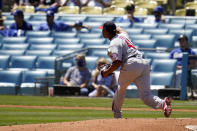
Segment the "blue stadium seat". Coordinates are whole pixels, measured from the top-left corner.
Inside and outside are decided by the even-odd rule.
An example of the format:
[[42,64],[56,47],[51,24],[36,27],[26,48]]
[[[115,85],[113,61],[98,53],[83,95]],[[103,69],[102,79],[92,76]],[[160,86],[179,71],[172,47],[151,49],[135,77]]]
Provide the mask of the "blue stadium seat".
[[29,38],[28,41],[29,44],[52,44],[54,39],[52,38],[54,37],[45,37],[41,38]]
[[78,38],[82,39],[80,40],[85,39],[98,39],[102,37],[102,34],[100,33],[80,33],[76,36],[78,36]]
[[10,56],[8,55],[0,55],[0,70],[4,70],[8,68],[9,63],[10,59]]
[[168,33],[168,29],[162,29],[156,28],[158,29],[150,29],[152,30],[148,29],[144,29],[143,33],[146,34],[156,35],[167,34]]
[[191,47],[195,47],[196,49],[197,45],[197,36],[192,36]]
[[59,16],[58,20],[64,21],[68,22],[66,21],[71,21],[75,22],[78,21],[82,21],[83,22],[86,18],[86,16],[74,16],[76,17],[70,16]]
[[26,43],[27,42],[27,38],[25,37],[4,37],[2,41],[3,44],[15,44]]
[[196,36],[197,36],[197,24],[187,24],[186,26],[185,24],[185,29],[192,29],[193,31],[193,35]]
[[61,38],[57,38],[56,40],[55,38],[55,43],[58,44],[79,44],[80,43],[80,39],[78,38],[64,38],[66,39]]
[[21,71],[4,70],[3,70],[1,70],[0,73],[0,94],[10,94],[14,95],[17,94],[17,87],[19,87],[21,83],[22,79],[22,75]]
[[53,32],[52,36],[57,39],[58,38],[76,38],[77,37],[77,33],[75,32]]
[[109,17],[103,16],[105,17],[101,16],[95,16],[97,17],[94,16],[90,16],[86,18],[85,21],[88,22],[103,22],[104,23],[106,21],[113,21],[114,19],[114,17],[107,16]]
[[25,51],[26,50],[13,50],[7,49],[9,50],[0,50],[0,55],[24,55]]
[[130,37],[132,41],[139,40],[150,40],[151,39],[151,35],[149,34],[135,34],[128,36]]
[[81,43],[83,43],[85,47],[87,47],[91,45],[102,45],[106,44],[106,39],[102,38],[98,39],[83,39],[82,38]]
[[[22,81],[20,87],[20,94],[25,95],[32,95],[36,92],[33,91],[35,91],[35,87],[36,87],[36,91],[39,91],[35,93],[39,94],[40,92],[40,87],[43,86],[41,83],[37,83],[35,84],[37,78],[40,78],[47,77],[47,72],[45,71],[31,71],[27,70],[29,71],[24,71],[23,74]],[[46,86],[45,84],[44,86]]]
[[[34,21],[46,21],[46,15],[44,14],[34,14],[30,15],[30,16],[29,20]],[[58,15],[55,15],[54,19],[56,20],[58,17]]]
[[152,72],[171,72],[175,73],[176,72],[176,68],[177,60],[175,59],[153,59],[151,69],[152,67]]
[[123,29],[130,35],[133,35],[142,34],[143,30],[143,28],[125,28],[127,29]]
[[139,23],[134,23],[132,28],[137,28],[150,29],[156,29],[158,26],[158,24],[153,24]]
[[30,56],[50,56],[52,54],[53,50],[41,50],[43,51],[39,50],[26,50],[25,55]]
[[[59,65],[62,66],[64,69],[67,69],[68,67],[73,66],[75,65],[75,57],[72,57],[65,60]],[[61,65],[62,64],[62,65]]]
[[54,56],[39,56],[36,63],[36,70],[41,70],[49,72],[48,73],[48,75],[54,75],[54,65],[56,57]]
[[108,45],[106,44],[104,45],[94,45],[88,46],[88,53],[86,53],[90,56],[94,55],[93,54],[93,52],[98,51],[102,51],[100,52],[106,51],[107,52]]
[[[116,22],[123,22],[120,20],[122,20],[122,16],[115,16],[113,21]],[[137,17],[141,20],[142,20],[144,19]],[[127,21],[122,21],[124,22],[125,22]],[[126,18],[126,17],[125,16],[125,18]]]
[[11,24],[15,22],[14,20],[5,20],[4,22],[4,26],[7,28],[9,28]]
[[25,14],[24,19],[25,21],[29,21],[31,17],[31,15],[29,14]]
[[168,59],[168,58],[170,54],[166,52],[165,53],[161,53],[160,51],[160,53],[156,52],[145,52],[143,56],[144,58],[149,59]]
[[57,45],[55,44],[43,44],[45,45],[41,44],[37,45],[38,44],[31,44],[29,48],[29,50],[52,50],[56,49]]
[[51,32],[49,31],[27,31],[26,33],[26,37],[31,38],[36,38],[49,37],[51,36]]
[[97,50],[93,51],[91,56],[106,57],[104,58],[108,57],[107,52],[107,50]]
[[90,71],[91,69],[91,71],[96,69],[96,63],[98,59],[98,57],[96,56],[86,56],[85,60],[86,58],[86,66]]
[[69,45],[71,44],[62,45],[64,44],[60,44],[57,46],[57,50],[67,50],[65,49],[71,50],[69,49],[74,50],[78,50],[83,48],[84,46],[84,44],[73,44]]
[[60,56],[72,53],[73,52],[75,51],[73,50],[54,50],[52,53],[53,56]]
[[176,40],[178,40],[178,39],[181,34],[185,34],[188,38],[189,44],[192,40],[193,30],[191,29],[185,29],[187,30],[183,29],[170,29],[169,32],[169,34],[173,34],[176,35]]
[[35,21],[30,20],[26,22],[30,23],[33,27],[33,30],[36,30],[39,24],[44,23],[46,23],[46,20],[39,21],[33,20]]
[[130,28],[131,27],[131,23],[127,22],[129,23],[118,23],[120,22],[116,23],[118,22],[115,23],[117,27],[126,28]]
[[171,19],[172,18],[165,18],[165,23],[170,23]]
[[152,38],[157,40],[156,47],[161,47],[170,48],[174,48],[175,44],[174,46],[176,40],[176,36],[172,34],[160,35],[156,34],[152,36]]
[[192,48],[192,49],[195,53],[197,56],[197,48]]
[[46,21],[46,15],[44,14],[38,14],[40,15],[37,14],[35,15],[31,15],[30,20],[33,21]]
[[1,49],[6,50],[24,50],[28,49],[29,45],[27,44],[3,44]]
[[102,29],[100,29],[97,27],[93,28],[92,27],[90,31],[92,32],[90,33],[102,33]]
[[159,24],[159,28],[163,28],[172,29],[183,29],[184,28],[184,24]]
[[5,18],[6,16],[6,20],[14,20],[14,16],[12,15],[6,15]]
[[186,24],[184,25],[196,24],[196,19],[171,19],[170,23],[173,24]]
[[34,69],[35,67],[35,65],[37,57],[35,56],[12,56],[10,60],[9,70],[10,69],[18,69],[16,70],[20,69],[23,70],[27,70]]
[[[14,20],[14,16],[9,14],[10,15],[6,15],[6,20],[10,20],[8,21],[12,20],[13,21]],[[26,14],[24,16],[24,20],[28,21],[30,19],[30,15]]]
[[134,40],[134,45],[135,45],[139,48],[155,48],[157,41],[158,40],[152,39],[148,40]]
[[160,73],[156,72],[151,72],[150,75],[150,84],[153,85],[161,85],[171,87],[173,87],[174,83],[173,84],[174,78],[174,74],[172,72],[162,73],[164,72]]
[[37,68],[42,69],[54,69],[54,65],[55,59],[57,57],[53,56],[39,56],[36,63],[36,68],[39,69]]

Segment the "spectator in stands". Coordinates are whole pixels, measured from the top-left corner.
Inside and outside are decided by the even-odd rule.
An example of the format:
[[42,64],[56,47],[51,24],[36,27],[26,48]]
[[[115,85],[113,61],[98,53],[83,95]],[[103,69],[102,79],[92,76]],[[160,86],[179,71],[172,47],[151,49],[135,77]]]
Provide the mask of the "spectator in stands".
[[96,7],[94,6],[104,8],[112,6],[111,5],[111,4],[110,0],[88,0],[88,2],[87,6],[91,6]]
[[56,13],[58,10],[58,9],[61,5],[61,0],[35,0],[33,5],[34,5],[35,8],[35,12],[43,12],[52,11]]
[[88,0],[84,1],[80,0],[66,0],[63,4],[63,6],[79,6],[80,8],[84,6],[87,6],[88,2]]
[[20,6],[31,5],[32,5],[37,2],[40,3],[40,0],[14,0],[14,7]]
[[85,0],[87,1],[81,0],[65,0],[67,1],[63,4],[64,6],[69,5],[82,7],[85,6],[93,6],[96,7],[94,6],[105,8],[106,7],[110,7],[111,5],[111,4],[110,0]]
[[40,4],[40,0],[29,0],[29,4],[35,7],[38,7]]
[[[183,55],[182,53],[186,52],[190,55],[195,55],[195,52],[189,47],[188,38],[186,35],[180,35],[179,40],[178,38],[180,47],[171,51],[169,58],[172,59],[177,59],[177,64],[176,79],[176,83],[175,87],[178,88],[180,88],[181,81],[182,67],[182,55]],[[191,84],[191,77],[190,79],[191,74],[190,76],[191,69],[195,67],[195,60],[189,60],[188,65],[188,84]]]
[[125,10],[127,14],[122,17],[119,18],[119,20],[118,18],[116,22],[130,22],[131,23],[140,22],[142,21],[138,18],[134,16],[135,9],[135,5],[133,4],[129,5],[128,4],[125,8]]
[[24,35],[26,31],[31,30],[33,30],[32,25],[28,23],[24,20],[24,15],[22,10],[17,10],[13,13],[12,13],[14,16],[15,23],[14,23],[10,25],[10,29],[17,30],[18,32],[17,36],[19,36]]
[[74,29],[75,27],[76,31],[79,31],[83,28],[85,28],[89,29],[89,27],[84,25],[83,24],[81,21],[79,21],[74,24],[65,24],[64,22],[60,21],[54,21],[54,12],[52,11],[47,11],[46,14],[47,18],[46,16],[46,20],[47,22],[46,23],[42,23],[39,25],[38,26],[36,30],[43,31],[50,31],[48,30],[55,31],[71,31],[73,27]]
[[151,16],[144,20],[145,23],[150,23],[148,24],[155,23],[165,23],[165,19],[163,14],[164,12],[164,11],[163,7],[159,6],[157,6],[153,11],[154,18],[153,16]]
[[[14,0],[13,10],[12,11],[16,9],[17,9],[18,6],[25,6],[30,5],[34,6],[34,5],[38,5],[40,0]],[[36,4],[36,3],[37,3],[38,4]]]
[[[167,2],[170,9],[170,10],[169,14],[174,15],[175,15],[176,9],[176,0],[168,0]],[[170,12],[171,12],[171,13],[170,14]]]
[[66,73],[64,77],[64,84],[68,86],[80,86],[81,90],[80,91],[81,95],[83,95],[87,96],[89,92],[88,87],[89,82],[91,78],[91,74],[89,70],[86,68],[86,64],[85,55],[81,54],[78,54],[75,58],[75,63],[76,65],[72,67],[69,68]]
[[25,0],[14,0],[14,7],[21,6],[25,5]]
[[105,64],[109,64],[109,63],[106,58],[99,58],[97,62],[97,66],[96,70],[93,71],[92,76],[92,85],[94,88],[94,89],[90,94],[89,92],[89,97],[99,97],[110,96],[114,96],[114,92],[113,90],[115,81],[115,77],[114,74],[110,75],[107,77],[103,78],[100,73],[100,67]]
[[9,37],[10,35],[10,37],[15,36],[17,36],[17,30],[9,29],[7,29],[4,25],[4,23],[5,17],[2,17],[1,15],[0,20],[0,32],[1,36],[5,37]]

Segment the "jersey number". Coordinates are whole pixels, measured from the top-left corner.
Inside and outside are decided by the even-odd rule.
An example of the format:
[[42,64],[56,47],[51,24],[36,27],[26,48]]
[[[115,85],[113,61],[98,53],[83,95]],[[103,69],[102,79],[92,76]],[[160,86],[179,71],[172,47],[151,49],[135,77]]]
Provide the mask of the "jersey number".
[[133,43],[128,39],[124,37],[120,36],[120,37],[123,41],[124,39],[128,47],[130,47],[134,49],[136,49],[133,45]]

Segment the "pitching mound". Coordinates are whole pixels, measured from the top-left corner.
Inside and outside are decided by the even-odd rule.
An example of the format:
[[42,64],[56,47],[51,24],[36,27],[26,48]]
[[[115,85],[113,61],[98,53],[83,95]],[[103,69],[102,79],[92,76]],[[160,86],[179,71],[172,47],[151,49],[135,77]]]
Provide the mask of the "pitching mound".
[[0,131],[159,131],[167,131],[171,130],[173,131],[178,130],[176,131],[181,131],[190,130],[185,128],[188,125],[197,125],[197,118],[193,119],[190,118],[186,119],[173,119],[169,118],[163,119],[144,119],[138,118],[140,119],[108,119],[90,120],[74,122],[51,123],[47,124],[30,124],[24,125],[6,126],[0,127]]

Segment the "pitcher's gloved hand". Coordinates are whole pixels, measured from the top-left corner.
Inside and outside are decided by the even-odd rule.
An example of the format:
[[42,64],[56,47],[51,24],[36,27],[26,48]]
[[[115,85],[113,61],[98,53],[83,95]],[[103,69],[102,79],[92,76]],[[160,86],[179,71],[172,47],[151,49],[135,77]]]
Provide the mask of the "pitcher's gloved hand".
[[112,65],[108,64],[102,64],[104,65],[100,66],[100,72],[102,76],[102,77],[106,77],[114,73],[107,74],[106,76],[105,71]]

